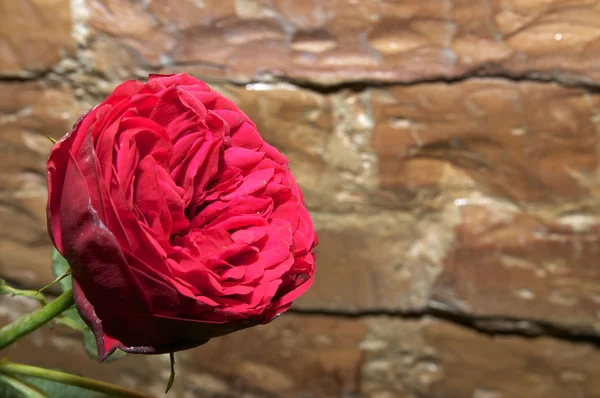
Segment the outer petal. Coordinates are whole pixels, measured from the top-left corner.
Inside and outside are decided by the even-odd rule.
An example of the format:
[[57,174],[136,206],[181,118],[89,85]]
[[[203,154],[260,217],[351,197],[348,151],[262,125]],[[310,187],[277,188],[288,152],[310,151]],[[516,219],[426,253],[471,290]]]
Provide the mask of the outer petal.
[[[116,311],[126,311],[133,313],[150,310],[151,304],[145,295],[142,287],[138,284],[126,262],[118,242],[114,236],[105,226],[99,218],[96,210],[92,207],[86,180],[71,155],[65,169],[64,186],[69,187],[62,190],[60,200],[61,208],[69,210],[60,212],[60,237],[62,244],[62,253],[68,261],[72,269],[74,278],[90,300],[97,303],[102,303],[102,307],[95,309],[98,316],[102,319],[104,314]],[[86,316],[86,311],[82,311],[82,316]]]
[[[147,345],[145,346],[128,346],[104,331],[102,327],[103,322],[96,314],[92,305],[87,299],[78,282],[73,278],[73,291],[76,304],[78,311],[95,335],[99,358],[100,362],[104,360],[114,352],[117,348],[128,353],[151,354],[160,354],[178,351],[193,348],[206,343],[209,339],[200,340],[196,339],[182,340],[167,344],[154,346]],[[152,328],[154,325],[146,320],[147,327],[139,330],[145,330],[148,326]]]
[[82,124],[92,118],[90,112],[86,112],[75,124],[72,130],[60,139],[54,146],[49,158],[47,165],[48,191],[47,214],[47,221],[49,234],[54,245],[59,252],[63,253],[62,237],[60,231],[60,225],[61,201],[67,167],[70,160],[70,149],[75,138],[77,132]]
[[102,328],[102,321],[97,316],[91,303],[87,299],[84,292],[75,278],[73,278],[73,294],[75,303],[79,313],[82,318],[91,329],[95,336],[99,359],[102,361],[114,352],[118,348],[123,348],[123,344],[116,339],[106,334]]

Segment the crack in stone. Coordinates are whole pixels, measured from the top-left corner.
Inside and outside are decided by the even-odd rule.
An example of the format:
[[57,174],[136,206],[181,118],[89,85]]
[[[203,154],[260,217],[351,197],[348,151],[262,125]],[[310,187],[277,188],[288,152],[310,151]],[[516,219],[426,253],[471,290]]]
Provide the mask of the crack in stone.
[[396,311],[382,308],[369,310],[343,310],[292,308],[287,313],[299,316],[320,316],[355,319],[371,317],[387,317],[408,320],[421,320],[425,318],[432,318],[460,326],[491,337],[500,335],[520,337],[528,339],[551,338],[565,342],[590,344],[600,349],[600,335],[589,329],[575,326],[569,327],[539,320],[493,315],[481,316],[450,310],[445,306],[438,303],[431,303],[425,309],[410,311]]
[[[265,74],[262,78],[250,79],[207,78],[207,81],[218,84],[228,84],[239,87],[255,84],[287,84],[323,95],[330,95],[348,91],[358,93],[373,88],[386,88],[398,86],[414,86],[424,84],[445,83],[451,85],[477,79],[483,79],[504,80],[508,82],[531,82],[555,84],[568,88],[582,88],[587,90],[588,94],[600,93],[600,84],[584,77],[560,71],[550,72],[542,72],[536,71],[514,74],[496,65],[483,65],[478,68],[458,76],[451,77],[445,76],[432,76],[414,79],[408,81],[398,80],[382,80],[365,78],[358,81],[347,80],[329,83],[320,81],[282,75]],[[44,80],[56,77],[68,83],[72,72],[64,73],[57,71],[55,67],[39,71],[28,72],[22,75],[0,75],[0,82],[9,82],[17,83]],[[208,66],[218,69],[226,69],[225,65],[205,63],[179,63],[169,65],[174,68],[188,67],[201,65]],[[77,60],[79,64],[77,70],[82,71],[81,75],[102,77],[98,71],[87,70],[80,60]],[[157,73],[161,68],[147,68],[146,73]],[[138,77],[131,75],[131,79]],[[319,75],[316,71],[314,75]]]
[[24,83],[42,80],[48,79],[49,75],[53,72],[53,69],[44,69],[46,70],[33,71],[29,71],[21,75],[10,74],[4,75],[0,73],[0,82],[7,83]]
[[[389,81],[363,79],[359,81],[346,81],[330,84],[304,79],[281,76],[274,79],[268,83],[286,83],[307,90],[326,95],[334,94],[345,91],[356,92],[361,92],[371,88],[382,88],[414,86],[424,84],[444,83],[449,85],[462,83],[467,81],[481,79],[498,80],[516,83],[523,83],[530,82],[537,83],[556,84],[566,88],[584,88],[591,94],[600,93],[600,84],[578,76],[560,72],[554,73],[533,72],[520,74],[512,74],[506,71],[487,71],[485,67],[455,77],[435,76],[421,78],[408,81],[395,80]],[[239,86],[243,86],[247,84],[254,84],[265,81],[250,81],[241,83],[233,81],[228,83]]]
[[[550,338],[566,342],[584,344],[590,344],[600,349],[600,334],[589,329],[575,326],[569,327],[539,320],[495,315],[475,315],[454,310],[439,302],[430,302],[428,306],[422,309],[411,311],[397,311],[383,308],[366,310],[332,309],[323,309],[291,308],[285,313],[297,316],[322,316],[330,318],[351,319],[376,318],[386,317],[407,320],[421,320],[427,318],[431,318],[447,322],[491,337],[498,336],[513,336],[527,339]],[[18,289],[29,289],[30,287],[14,280],[3,278],[7,284]],[[56,292],[53,286],[47,290],[49,300],[54,299],[51,294]]]

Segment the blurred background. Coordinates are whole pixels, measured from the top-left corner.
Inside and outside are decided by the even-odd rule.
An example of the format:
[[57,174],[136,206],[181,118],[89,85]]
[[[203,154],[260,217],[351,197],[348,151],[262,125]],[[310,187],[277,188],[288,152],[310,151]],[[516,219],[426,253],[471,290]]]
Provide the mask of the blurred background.
[[[99,102],[124,79],[146,79],[149,73],[188,72],[234,100],[256,122],[263,137],[289,157],[320,235],[315,286],[288,313],[269,325],[239,332],[177,355],[177,380],[169,397],[320,398],[543,398],[600,397],[600,103],[600,0],[0,0],[0,276],[23,288],[39,288],[53,279],[49,267],[51,245],[45,228],[45,164],[51,145],[45,136],[62,137],[83,111]],[[41,329],[1,354],[19,362],[59,368],[162,396],[169,373],[167,356],[130,356],[110,364],[97,364],[87,357],[78,336],[61,327]],[[37,306],[26,299],[0,297],[0,325]]]

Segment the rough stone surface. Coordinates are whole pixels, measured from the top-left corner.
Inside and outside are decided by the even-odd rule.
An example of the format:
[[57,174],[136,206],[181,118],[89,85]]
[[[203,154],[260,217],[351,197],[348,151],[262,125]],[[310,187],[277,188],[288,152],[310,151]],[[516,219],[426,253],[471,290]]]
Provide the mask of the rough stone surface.
[[260,392],[261,396],[286,397],[340,397],[359,393],[363,358],[360,345],[368,329],[363,321],[320,316],[300,316],[287,314],[268,325],[250,329],[243,333],[236,333],[221,339],[216,339],[204,346],[189,352],[183,360],[189,369],[201,374],[206,373],[219,374],[229,380],[229,388],[236,386],[252,391]]
[[24,0],[22,1],[1,1],[0,6],[0,76],[25,76],[41,72],[51,68],[55,65],[64,57],[73,55],[75,51],[75,42],[71,35],[70,0]]
[[407,199],[423,190],[446,191],[477,191],[515,201],[553,202],[588,198],[597,187],[596,173],[598,162],[598,134],[600,97],[580,89],[566,89],[555,84],[522,82],[494,79],[474,79],[454,84],[437,83],[394,87],[373,92],[373,116],[376,122],[372,135],[373,146],[379,158],[379,174],[381,186]]
[[369,334],[361,345],[366,354],[362,375],[364,396],[370,398],[415,398],[428,397],[461,398],[465,397],[484,398],[541,398],[598,397],[599,380],[594,376],[600,369],[600,355],[593,345],[581,343],[570,343],[549,338],[529,339],[511,336],[491,337],[451,324],[428,318],[418,321],[409,321],[376,319],[368,320]]
[[598,307],[600,303],[600,271],[595,260],[600,257],[600,224],[598,218],[583,213],[575,215],[566,214],[556,219],[550,219],[530,213],[523,212],[513,206],[497,204],[491,207],[476,202],[461,206],[461,221],[457,228],[456,242],[444,260],[444,269],[433,288],[433,301],[454,311],[487,317],[494,316],[550,322],[567,328],[595,333],[600,332],[600,322],[598,318]]
[[132,62],[141,67],[193,66],[197,74],[241,80],[251,80],[274,76],[325,83],[352,81],[411,81],[435,78],[453,78],[472,73],[496,73],[515,76],[528,75],[543,78],[557,77],[566,82],[598,82],[600,78],[598,63],[600,2],[593,0],[574,0],[565,5],[558,1],[495,0],[476,2],[466,0],[382,1],[358,0],[349,5],[346,0],[317,1],[259,0],[188,0],[141,2],[135,1],[90,0],[91,37],[110,41],[120,50],[94,58],[101,69],[111,74]]
[[378,157],[380,194],[387,193],[398,203],[405,199],[421,208],[433,198],[448,204],[442,214],[452,214],[460,208],[460,224],[456,229],[456,236],[439,266],[442,272],[433,289],[432,306],[449,305],[452,310],[484,317],[494,316],[536,320],[571,327],[598,331],[599,279],[594,259],[598,257],[599,237],[598,186],[598,113],[600,97],[581,89],[567,89],[554,84],[481,79],[451,84],[435,83],[375,90],[372,96],[374,126],[371,143]]
[[67,133],[78,116],[78,107],[70,93],[64,89],[48,87],[38,83],[2,83],[0,89],[0,190],[0,276],[30,287],[41,287],[53,279],[49,268],[51,247],[45,225],[46,187],[45,167],[48,153],[52,145],[47,136],[58,138]]
[[322,309],[353,313],[364,311],[423,311],[428,305],[430,288],[442,269],[441,260],[452,243],[455,235],[447,227],[459,221],[458,211],[450,207],[418,218],[413,214],[402,212],[383,212],[373,215],[354,214],[346,215],[336,215],[317,213],[313,217],[318,228],[320,243],[317,253],[319,260],[318,276],[311,290],[295,304],[296,308],[317,310]]

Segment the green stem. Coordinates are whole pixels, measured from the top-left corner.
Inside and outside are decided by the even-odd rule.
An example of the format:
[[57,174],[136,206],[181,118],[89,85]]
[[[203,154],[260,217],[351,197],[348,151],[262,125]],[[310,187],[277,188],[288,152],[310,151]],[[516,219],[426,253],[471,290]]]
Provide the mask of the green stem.
[[12,343],[37,329],[51,320],[70,307],[74,304],[72,290],[69,289],[47,305],[35,312],[21,316],[11,323],[5,326],[0,329],[0,351]]
[[70,374],[58,371],[5,361],[3,362],[0,361],[0,373],[11,375],[17,375],[33,377],[52,381],[106,394],[112,397],[125,398],[152,398],[151,396],[137,392],[118,387],[114,385],[100,381]]
[[46,299],[40,291],[27,290],[23,290],[12,287],[6,284],[4,280],[0,279],[0,295],[7,294],[13,296],[23,296],[32,298],[36,300],[43,306],[47,305]]

